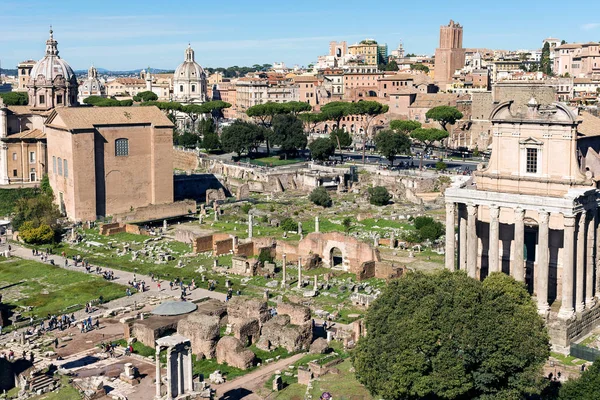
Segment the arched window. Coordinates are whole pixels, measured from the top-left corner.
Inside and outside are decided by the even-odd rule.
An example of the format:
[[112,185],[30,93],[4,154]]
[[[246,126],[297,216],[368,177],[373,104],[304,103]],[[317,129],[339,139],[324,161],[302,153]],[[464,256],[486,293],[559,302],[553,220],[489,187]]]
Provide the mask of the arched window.
[[128,156],[129,150],[128,139],[125,138],[115,139],[115,156]]

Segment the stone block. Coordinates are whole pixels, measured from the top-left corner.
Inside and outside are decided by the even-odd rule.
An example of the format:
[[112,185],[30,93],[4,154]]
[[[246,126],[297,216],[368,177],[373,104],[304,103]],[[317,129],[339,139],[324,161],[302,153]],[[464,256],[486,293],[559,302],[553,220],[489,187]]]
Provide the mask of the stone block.
[[310,353],[313,354],[324,354],[329,350],[329,346],[327,340],[323,338],[317,338],[310,346]]
[[279,303],[276,308],[278,314],[282,314],[290,316],[290,323],[296,325],[301,325],[311,320],[311,313],[310,308],[305,306],[293,303]]
[[230,366],[244,370],[250,368],[253,364],[255,356],[253,352],[243,347],[241,343],[236,337],[226,336],[221,338],[217,344],[216,351],[217,362],[221,364],[226,363]]
[[283,347],[290,352],[304,350],[308,350],[312,341],[313,336],[312,329],[312,321],[299,325],[294,325],[290,323],[290,317],[286,315],[277,315],[263,325],[261,330],[262,334],[261,338],[264,338],[269,341],[272,347]]
[[219,324],[220,320],[219,316],[214,316],[202,314],[195,312],[184,319],[180,320],[177,326],[177,333],[190,339],[192,346],[192,353],[204,358],[211,359],[215,357],[216,345],[219,338]]

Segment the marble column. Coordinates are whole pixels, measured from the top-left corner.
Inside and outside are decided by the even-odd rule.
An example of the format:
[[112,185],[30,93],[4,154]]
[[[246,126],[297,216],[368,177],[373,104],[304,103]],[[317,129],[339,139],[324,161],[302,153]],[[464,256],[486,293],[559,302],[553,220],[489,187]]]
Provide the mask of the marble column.
[[173,347],[168,347],[167,349],[167,353],[166,357],[167,361],[167,399],[172,399],[173,397],[172,388],[173,390],[173,380],[175,377],[173,376],[172,359],[172,355]]
[[539,211],[538,232],[538,251],[537,274],[535,288],[538,306],[538,313],[544,314],[549,310],[548,299],[549,262],[549,213],[545,211]]
[[466,271],[467,259],[467,221],[465,213],[465,208],[464,204],[458,204],[459,226],[459,260],[458,269]]
[[478,242],[476,230],[476,225],[478,205],[467,205],[467,218],[468,216],[467,225],[467,273],[469,277],[476,278],[477,276],[477,266],[478,246]]
[[499,264],[499,212],[500,210],[498,206],[490,206],[489,211],[490,216],[489,235],[488,269],[488,274],[500,271]]
[[156,384],[155,382],[156,389],[155,398],[160,398],[161,396],[161,377],[160,356],[160,346],[156,346],[156,351],[155,355],[156,361],[155,360],[156,368]]
[[585,210],[580,213],[578,224],[577,235],[576,264],[576,277],[575,288],[576,292],[575,307],[576,312],[580,312],[585,309],[584,296],[584,277],[585,259],[586,237],[585,233],[586,223],[586,212]]
[[317,216],[315,216],[315,232],[318,233],[320,232],[319,219],[319,217]]
[[193,369],[192,354],[192,350],[190,346],[187,346],[187,351],[185,359],[186,363],[186,386],[184,389],[184,393],[187,392],[192,392],[193,390]]
[[299,255],[298,260],[298,279],[297,286],[298,288],[302,288],[302,267],[301,258]]
[[525,211],[519,208],[514,211],[514,258],[510,270],[511,274],[515,280],[522,282],[525,280],[524,253],[524,219]]
[[177,354],[177,363],[178,383],[177,392],[176,396],[183,395],[184,391],[183,360],[183,354],[181,350],[180,348]]
[[586,270],[586,275],[585,304],[588,309],[595,305],[594,288],[595,284],[594,280],[595,260],[595,229],[597,214],[595,209],[594,211],[589,213],[589,217],[587,223],[587,246],[586,253],[587,257],[585,272]]
[[284,252],[282,255],[282,279],[281,286],[284,287],[286,286],[286,278],[287,280],[286,274],[287,260],[286,255]]
[[252,214],[248,214],[248,238],[251,239],[253,238],[253,216]]
[[453,271],[455,270],[455,203],[446,203],[446,237],[445,260],[445,266],[448,270]]
[[564,215],[564,236],[563,259],[562,282],[561,307],[558,316],[562,319],[569,319],[573,314],[573,289],[574,257],[575,218],[575,216],[569,215]]

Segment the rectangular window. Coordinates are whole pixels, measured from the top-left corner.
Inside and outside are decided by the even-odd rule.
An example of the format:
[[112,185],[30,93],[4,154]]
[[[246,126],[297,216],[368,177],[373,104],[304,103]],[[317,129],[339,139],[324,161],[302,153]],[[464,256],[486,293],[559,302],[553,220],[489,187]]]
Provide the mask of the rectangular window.
[[44,95],[40,95],[39,99],[39,103],[41,104],[45,104],[45,97]]
[[57,164],[58,166],[58,175],[62,176],[62,160],[59,156]]
[[538,157],[537,149],[532,148],[528,148],[526,153],[526,172],[529,173],[537,173],[537,155]]
[[14,169],[13,172],[13,177],[17,177],[18,176],[17,169]]
[[57,172],[56,158],[57,157],[53,156],[53,173],[56,174]]
[[61,95],[57,95],[57,104],[62,104],[63,102],[63,96]]
[[115,142],[115,156],[128,156],[128,139],[122,138],[121,139],[117,139]]
[[29,163],[35,163],[36,159],[35,154],[35,152],[29,152]]
[[68,163],[66,159],[64,159],[63,162],[63,167],[64,177],[67,178],[68,176]]
[[12,157],[13,161],[16,161],[17,159],[17,153],[15,152],[13,152]]

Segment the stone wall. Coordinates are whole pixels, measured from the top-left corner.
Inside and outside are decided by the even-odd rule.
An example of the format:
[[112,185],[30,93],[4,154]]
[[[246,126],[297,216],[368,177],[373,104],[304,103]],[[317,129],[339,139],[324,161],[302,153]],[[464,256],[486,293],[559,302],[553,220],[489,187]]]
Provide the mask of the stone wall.
[[176,229],[175,236],[175,240],[182,243],[188,244],[193,243],[196,239],[200,237],[198,233],[191,230],[185,229]]
[[144,320],[138,320],[131,323],[125,323],[124,330],[126,338],[131,337],[136,337],[138,341],[149,347],[154,347],[156,339],[160,338],[170,331],[176,331],[178,323],[182,316],[153,316],[152,318]]
[[289,303],[282,303],[284,302],[278,304],[276,308],[278,314],[283,315],[288,315],[290,318],[290,323],[296,325],[301,325],[311,320],[311,313],[310,308],[299,304]]
[[252,366],[255,357],[253,352],[244,348],[239,340],[231,336],[222,337],[217,344],[216,351],[217,362],[220,364],[226,363],[230,366],[244,370],[248,369]]
[[238,243],[238,246],[236,251],[236,255],[248,257],[252,257],[255,255],[254,250],[254,244],[253,242],[249,242],[247,243]]
[[227,238],[229,239],[219,240],[214,242],[213,249],[213,255],[216,256],[229,254],[233,249],[233,239],[231,238]]
[[196,202],[192,200],[186,200],[177,202],[165,204],[159,204],[140,207],[132,211],[113,215],[113,221],[118,222],[137,222],[148,221],[181,216],[196,212]]
[[553,350],[564,354],[568,354],[570,349],[570,343],[583,337],[597,327],[600,320],[600,304],[596,304],[593,308],[585,310],[568,321],[562,321],[553,315],[547,324]]
[[301,325],[295,325],[290,323],[290,316],[286,315],[277,315],[263,325],[261,332],[261,347],[270,349],[279,347],[283,347],[290,352],[304,350],[308,350],[312,341],[313,336],[312,329],[312,322],[307,322]]
[[192,242],[192,251],[195,253],[199,253],[204,252],[213,251],[213,235],[208,235],[210,236],[206,236],[196,237]]
[[177,333],[190,339],[192,346],[192,353],[197,355],[199,358],[203,358],[211,359],[215,357],[216,353],[216,346],[219,339],[220,330],[219,327],[220,320],[219,316],[213,316],[195,312],[180,321],[177,326]]
[[141,228],[137,225],[131,224],[112,223],[108,224],[104,224],[100,226],[99,233],[105,236],[109,236],[125,232],[140,235],[146,235],[149,233],[145,229]]
[[174,149],[173,154],[173,168],[182,170],[187,171],[191,171],[197,169],[199,164],[199,158],[195,153],[191,152]]

